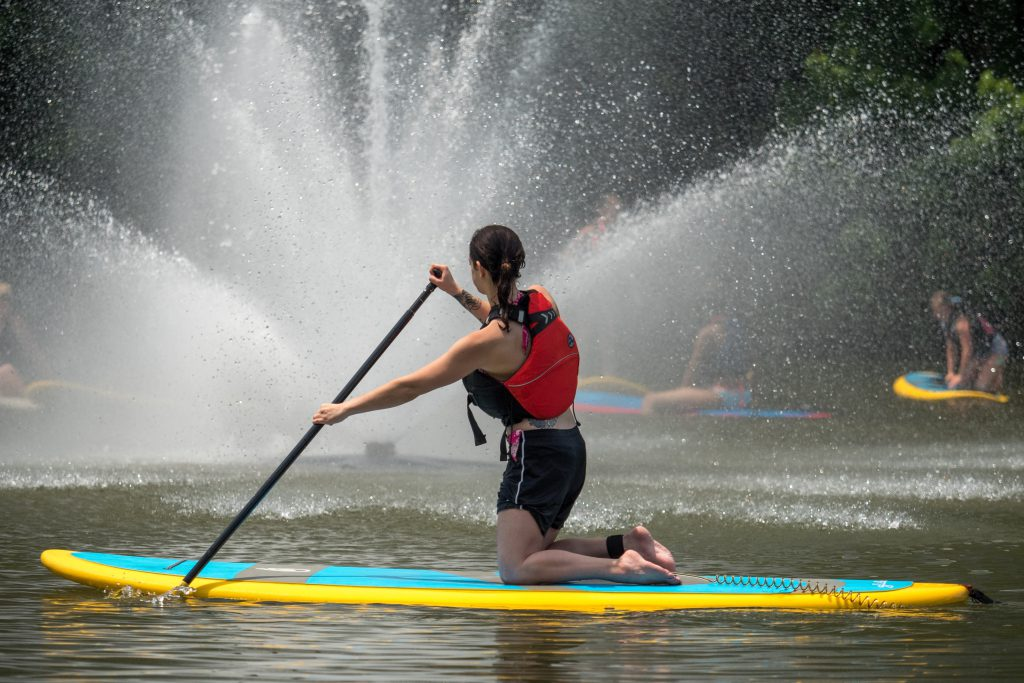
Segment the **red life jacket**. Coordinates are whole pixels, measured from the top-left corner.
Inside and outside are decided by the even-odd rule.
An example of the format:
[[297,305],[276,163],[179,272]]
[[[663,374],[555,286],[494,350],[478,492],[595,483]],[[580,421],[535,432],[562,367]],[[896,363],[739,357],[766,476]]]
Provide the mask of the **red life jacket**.
[[[529,337],[529,349],[525,361],[511,377],[502,382],[479,370],[475,371],[462,380],[469,393],[468,402],[476,404],[489,415],[500,419],[508,426],[527,418],[550,419],[560,416],[572,405],[576,394],[579,364],[579,353],[574,336],[545,296],[533,290],[525,290],[510,314],[509,320],[522,324],[524,331]],[[470,412],[470,420],[478,446],[486,441]],[[492,310],[485,326],[498,316],[498,310]]]

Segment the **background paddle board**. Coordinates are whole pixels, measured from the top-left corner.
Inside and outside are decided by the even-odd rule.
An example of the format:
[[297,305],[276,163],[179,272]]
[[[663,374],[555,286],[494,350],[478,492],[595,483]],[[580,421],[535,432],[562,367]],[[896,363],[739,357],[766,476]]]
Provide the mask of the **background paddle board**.
[[978,399],[991,401],[999,403],[1007,403],[1009,399],[1008,395],[974,390],[950,389],[946,386],[943,376],[935,372],[920,372],[911,372],[896,379],[893,385],[893,390],[898,396],[914,400],[931,401],[937,401],[957,399]]
[[[576,395],[575,409],[580,412],[603,414],[641,414],[642,396],[615,392],[580,389]],[[820,411],[754,408],[721,408],[719,409],[695,409],[678,411],[683,415],[740,418],[783,419],[820,419],[832,417],[830,413]]]
[[7,411],[14,413],[35,411],[39,409],[39,405],[30,399],[22,397],[12,397],[0,396],[0,412]]
[[[885,580],[809,579],[723,575],[715,576],[681,576],[682,586],[639,586],[601,582],[582,582],[537,586],[517,586],[502,584],[495,576],[431,570],[332,566],[324,565],[293,566],[269,562],[211,562],[207,564],[192,585],[197,597],[268,601],[408,605],[485,609],[593,611],[647,611],[710,608],[874,609],[921,607],[961,603],[983,594],[961,584]],[[42,553],[42,563],[57,574],[76,582],[104,589],[133,588],[158,595],[177,588],[195,561],[51,549]]]

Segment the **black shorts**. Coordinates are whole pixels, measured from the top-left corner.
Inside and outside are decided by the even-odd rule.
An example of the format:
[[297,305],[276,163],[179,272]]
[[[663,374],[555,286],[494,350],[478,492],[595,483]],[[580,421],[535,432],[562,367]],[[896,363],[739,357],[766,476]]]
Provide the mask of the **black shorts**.
[[513,508],[528,510],[534,518],[543,536],[550,529],[561,529],[584,485],[586,474],[586,446],[578,427],[569,430],[553,429],[526,430],[522,434],[516,459],[509,458],[498,493],[497,512]]

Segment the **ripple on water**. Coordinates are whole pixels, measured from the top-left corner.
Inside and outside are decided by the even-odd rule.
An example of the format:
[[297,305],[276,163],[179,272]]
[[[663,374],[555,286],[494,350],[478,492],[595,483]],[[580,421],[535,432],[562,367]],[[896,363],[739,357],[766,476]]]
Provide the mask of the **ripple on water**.
[[146,469],[112,469],[91,467],[82,469],[48,466],[44,468],[22,469],[0,469],[0,489],[69,489],[73,488],[98,489],[115,487],[128,488],[145,485],[177,483],[192,479],[189,474],[172,470],[157,471]]

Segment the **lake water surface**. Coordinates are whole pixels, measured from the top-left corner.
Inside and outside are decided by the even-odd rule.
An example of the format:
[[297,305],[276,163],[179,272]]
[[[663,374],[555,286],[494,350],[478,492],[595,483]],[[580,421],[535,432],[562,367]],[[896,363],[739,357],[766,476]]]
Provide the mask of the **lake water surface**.
[[[896,612],[702,611],[644,614],[511,613],[448,609],[188,600],[158,604],[145,597],[117,597],[59,579],[39,565],[39,552],[49,547],[197,558],[281,460],[256,457],[212,464],[199,453],[195,460],[79,458],[4,457],[0,462],[0,511],[5,535],[0,551],[0,677],[37,680],[380,680],[671,681],[689,678],[875,679],[1016,677],[1024,667],[1024,589],[1020,569],[1024,562],[1024,437],[1018,407],[933,408],[882,398],[872,411],[838,409],[833,420],[798,422],[723,421],[707,418],[584,416],[590,458],[589,485],[564,533],[603,535],[635,523],[645,523],[675,552],[682,572],[960,581],[978,586],[999,603]],[[217,556],[223,560],[399,566],[476,571],[494,571],[494,497],[502,466],[489,446],[475,460],[446,459],[436,454],[303,456]]]

